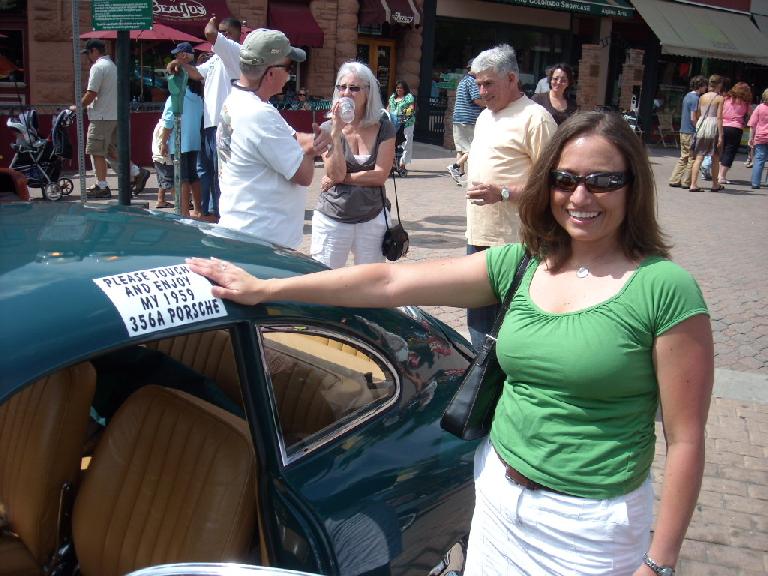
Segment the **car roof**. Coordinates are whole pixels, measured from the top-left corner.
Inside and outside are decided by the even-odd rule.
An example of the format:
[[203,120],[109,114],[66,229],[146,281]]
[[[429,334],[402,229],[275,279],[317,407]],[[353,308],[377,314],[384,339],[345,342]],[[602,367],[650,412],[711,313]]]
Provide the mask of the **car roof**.
[[[131,207],[43,202],[0,205],[0,313],[2,317],[0,343],[3,359],[0,365],[0,402],[19,387],[54,369],[130,341],[127,327],[115,303],[93,280],[143,270],[184,265],[185,258],[213,256],[237,263],[259,277],[283,277],[325,269],[309,257],[246,235],[226,231],[216,226]],[[255,309],[226,303],[226,316],[193,324],[196,328],[228,323],[259,314]]]

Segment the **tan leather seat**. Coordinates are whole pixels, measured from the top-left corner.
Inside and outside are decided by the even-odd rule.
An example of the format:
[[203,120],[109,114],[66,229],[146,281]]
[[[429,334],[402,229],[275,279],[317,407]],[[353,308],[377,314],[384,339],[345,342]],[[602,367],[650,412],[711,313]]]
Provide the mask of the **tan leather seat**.
[[245,421],[210,404],[180,391],[150,385],[140,389],[124,403],[110,422],[96,450],[75,502],[73,525],[75,548],[83,576],[117,576],[142,567],[169,562],[219,561],[244,561],[253,540],[257,511],[255,480],[256,462],[249,430]]
[[41,573],[41,567],[48,562],[57,544],[59,506],[61,487],[66,482],[76,483],[83,444],[96,382],[95,370],[90,363],[82,363],[59,371],[37,381],[12,397],[0,406],[0,500],[8,528],[14,534],[0,534],[0,574],[24,575]]
[[206,332],[200,332],[168,338],[148,343],[147,346],[165,354],[215,381],[218,386],[239,406],[243,404],[236,363],[229,333],[225,330],[211,330]]
[[337,375],[305,364],[288,355],[270,348],[265,349],[282,431],[289,444],[302,439],[336,421],[334,413],[325,396],[340,380]]

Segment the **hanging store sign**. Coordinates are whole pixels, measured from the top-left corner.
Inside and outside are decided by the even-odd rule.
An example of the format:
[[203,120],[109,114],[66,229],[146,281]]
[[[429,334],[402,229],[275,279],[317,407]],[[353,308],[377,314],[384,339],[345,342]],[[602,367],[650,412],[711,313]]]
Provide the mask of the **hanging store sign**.
[[634,8],[625,0],[596,0],[592,1],[570,0],[495,0],[496,2],[510,4],[546,9],[571,12],[590,15],[616,17],[633,17],[635,13]]
[[225,0],[153,0],[153,14],[156,21],[196,36],[201,36],[208,21],[215,15],[219,20],[231,16]]
[[94,30],[149,30],[152,26],[152,0],[92,0],[91,5],[92,26]]

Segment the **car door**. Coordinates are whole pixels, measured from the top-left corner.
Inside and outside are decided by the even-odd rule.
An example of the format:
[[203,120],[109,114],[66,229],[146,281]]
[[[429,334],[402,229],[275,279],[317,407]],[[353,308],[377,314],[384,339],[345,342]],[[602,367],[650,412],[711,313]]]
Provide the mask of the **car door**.
[[[473,502],[471,478],[473,443],[462,442],[439,430],[439,418],[467,362],[428,321],[390,310],[343,312],[335,322],[333,313],[326,311],[312,321],[273,317],[254,324],[253,329],[266,387],[263,401],[272,407],[270,445],[275,474],[269,474],[269,495],[275,539],[272,551],[279,565],[339,574],[384,573],[426,573],[439,562],[444,552],[468,530]],[[313,554],[317,559],[317,565],[305,564]]]

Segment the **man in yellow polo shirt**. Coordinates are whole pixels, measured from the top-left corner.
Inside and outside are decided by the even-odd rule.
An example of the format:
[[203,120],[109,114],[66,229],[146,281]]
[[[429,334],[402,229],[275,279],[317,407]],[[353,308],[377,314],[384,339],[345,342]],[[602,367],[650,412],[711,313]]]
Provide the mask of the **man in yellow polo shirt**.
[[[514,49],[508,45],[500,45],[480,53],[472,63],[471,69],[486,107],[478,117],[468,159],[467,218],[467,253],[472,254],[490,247],[515,242],[517,238],[517,207],[514,201],[525,185],[530,169],[555,131],[557,126],[549,112],[525,96],[518,86],[519,70]],[[468,309],[467,320],[473,346],[478,350],[498,313],[499,304],[475,309]]]

